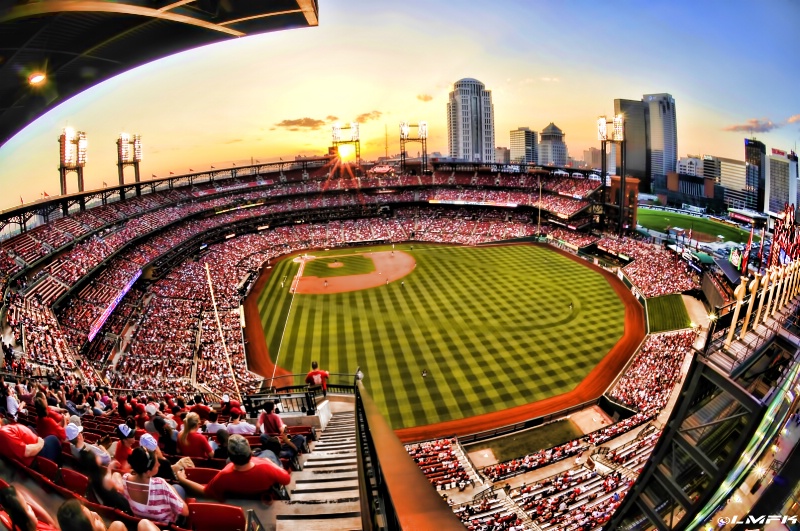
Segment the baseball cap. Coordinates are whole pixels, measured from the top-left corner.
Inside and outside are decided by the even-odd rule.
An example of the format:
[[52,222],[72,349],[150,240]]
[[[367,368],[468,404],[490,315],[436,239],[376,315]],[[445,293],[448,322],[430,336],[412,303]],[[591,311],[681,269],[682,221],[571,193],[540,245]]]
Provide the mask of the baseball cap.
[[71,441],[77,438],[77,437],[83,430],[82,426],[75,425],[74,423],[69,423],[65,429],[66,437],[68,441]]
[[145,434],[140,437],[139,441],[140,445],[149,451],[154,452],[158,447],[158,443],[152,435],[148,434]]
[[226,402],[226,403],[230,401],[230,398],[228,394],[223,394],[222,397],[222,402]]
[[145,409],[148,415],[153,416],[151,415],[155,415],[158,410],[157,406],[153,403],[148,403],[145,407]]
[[128,425],[123,423],[118,426],[116,431],[118,436],[123,439],[134,437],[132,429]]
[[70,423],[74,424],[77,426],[82,426],[81,418],[77,415],[71,415],[70,419]]
[[234,415],[236,416],[243,417],[243,413],[241,409],[237,408],[232,408],[230,411],[230,415]]

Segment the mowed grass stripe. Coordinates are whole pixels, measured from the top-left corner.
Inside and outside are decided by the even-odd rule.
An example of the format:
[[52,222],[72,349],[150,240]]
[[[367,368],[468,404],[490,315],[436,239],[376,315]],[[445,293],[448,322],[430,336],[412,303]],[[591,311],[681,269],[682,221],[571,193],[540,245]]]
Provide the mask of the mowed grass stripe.
[[688,328],[692,325],[682,297],[679,293],[652,298],[647,300],[648,313],[648,317],[651,333],[661,332]]
[[[305,373],[312,358],[332,372],[352,372],[360,365],[372,396],[395,428],[431,423],[502,409],[572,390],[623,334],[624,307],[602,276],[547,249],[529,246],[511,246],[476,248],[415,245],[412,252],[418,267],[400,283],[345,294],[297,295],[287,333],[313,337],[298,343],[311,353],[299,352],[295,346],[280,363],[292,372]],[[302,321],[306,311],[323,315]],[[422,368],[429,371],[428,378],[421,378]],[[323,335],[328,337],[327,346],[323,346]]]

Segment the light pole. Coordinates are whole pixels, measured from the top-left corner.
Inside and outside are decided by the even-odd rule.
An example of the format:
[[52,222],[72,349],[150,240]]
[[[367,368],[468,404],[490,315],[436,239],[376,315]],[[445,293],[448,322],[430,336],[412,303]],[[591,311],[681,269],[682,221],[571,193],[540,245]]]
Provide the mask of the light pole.
[[539,173],[538,176],[539,191],[538,210],[537,232],[537,236],[541,239],[541,208],[542,192],[541,173]]
[[708,314],[709,324],[709,329],[704,346],[703,355],[706,356],[708,352],[716,326],[716,324],[718,317],[714,312]]

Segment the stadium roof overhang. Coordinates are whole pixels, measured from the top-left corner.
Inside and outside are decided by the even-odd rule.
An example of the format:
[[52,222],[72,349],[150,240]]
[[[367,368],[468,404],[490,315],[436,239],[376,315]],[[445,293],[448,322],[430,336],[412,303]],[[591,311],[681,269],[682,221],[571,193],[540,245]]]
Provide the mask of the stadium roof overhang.
[[[267,2],[256,0],[38,0],[0,3],[0,145],[48,110],[96,84],[142,64],[196,47],[238,37],[285,29],[318,25],[318,0],[271,0]],[[31,75],[38,72],[45,73],[46,79],[39,84],[32,84]]]

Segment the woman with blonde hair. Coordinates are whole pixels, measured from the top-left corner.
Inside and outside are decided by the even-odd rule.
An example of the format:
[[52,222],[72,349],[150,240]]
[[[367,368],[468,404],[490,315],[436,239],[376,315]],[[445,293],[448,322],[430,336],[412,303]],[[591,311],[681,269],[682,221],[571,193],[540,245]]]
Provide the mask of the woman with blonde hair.
[[207,437],[199,432],[200,424],[200,418],[198,414],[192,412],[187,414],[184,423],[183,429],[178,436],[178,449],[181,455],[197,458],[209,458],[213,457],[214,452],[208,441]]

